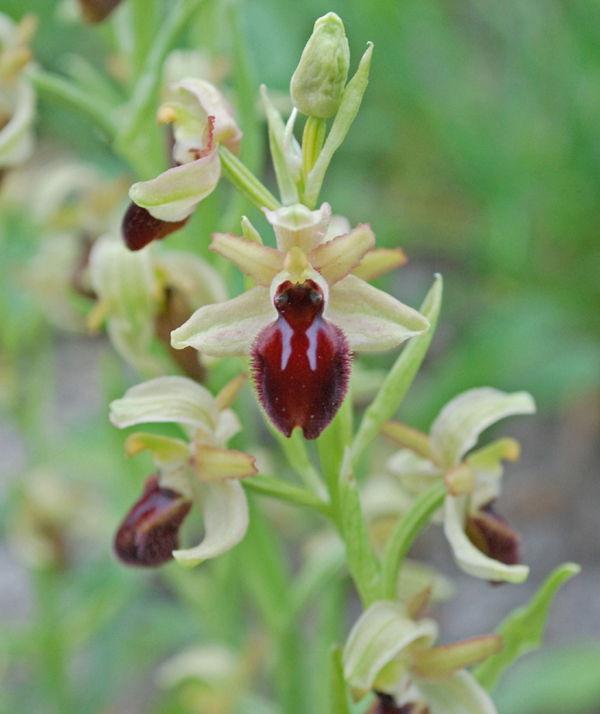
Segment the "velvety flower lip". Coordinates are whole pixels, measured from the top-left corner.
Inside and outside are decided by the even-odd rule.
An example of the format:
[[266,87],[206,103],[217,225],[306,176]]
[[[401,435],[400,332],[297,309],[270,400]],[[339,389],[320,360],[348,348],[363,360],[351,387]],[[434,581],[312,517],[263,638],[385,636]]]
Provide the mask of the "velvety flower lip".
[[[124,445],[129,456],[149,450],[158,473],[148,481],[143,495],[127,515],[117,534],[115,548],[122,561],[135,565],[155,566],[173,557],[181,564],[190,567],[228,551],[243,539],[248,526],[248,506],[244,490],[238,480],[256,475],[255,459],[248,454],[226,448],[226,442],[241,429],[235,413],[229,407],[243,382],[243,376],[237,378],[223,389],[216,398],[204,387],[188,378],[175,376],[157,378],[133,387],[122,398],[111,403],[111,423],[120,428],[146,423],[177,423],[189,437],[189,441],[142,432],[131,434]],[[203,541],[194,548],[178,549],[178,529],[188,512],[192,500],[201,504],[204,520],[205,533]]]
[[[172,333],[172,345],[178,349],[189,346],[216,357],[252,355],[255,380],[262,405],[276,427],[289,436],[294,427],[302,427],[306,438],[316,438],[333,418],[346,392],[350,352],[356,350],[381,350],[395,347],[405,340],[428,329],[429,323],[420,313],[351,274],[374,248],[375,237],[369,225],[360,225],[347,233],[325,240],[331,217],[331,207],[326,203],[314,212],[299,203],[264,213],[276,232],[277,249],[264,245],[257,232],[245,223],[244,237],[228,234],[213,234],[211,249],[232,261],[257,284],[255,288],[223,304],[201,308],[183,325]],[[293,404],[292,393],[298,402]]]

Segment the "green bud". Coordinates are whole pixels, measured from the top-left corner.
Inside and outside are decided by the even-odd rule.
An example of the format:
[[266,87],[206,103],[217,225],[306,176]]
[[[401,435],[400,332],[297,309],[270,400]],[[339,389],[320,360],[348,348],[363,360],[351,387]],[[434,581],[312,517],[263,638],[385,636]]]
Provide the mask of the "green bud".
[[299,64],[292,78],[290,89],[294,105],[305,115],[326,119],[334,115],[339,108],[349,69],[349,47],[342,21],[335,13],[331,12],[316,21],[313,32],[303,51]]

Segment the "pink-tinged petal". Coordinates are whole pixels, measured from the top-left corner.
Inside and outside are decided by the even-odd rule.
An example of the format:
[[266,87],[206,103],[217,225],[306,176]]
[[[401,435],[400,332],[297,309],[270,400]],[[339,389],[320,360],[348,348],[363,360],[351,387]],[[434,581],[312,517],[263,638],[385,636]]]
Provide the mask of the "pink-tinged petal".
[[429,679],[442,679],[451,677],[458,671],[482,662],[492,655],[502,650],[503,646],[503,638],[498,635],[485,635],[443,646],[418,649],[411,652],[412,670],[417,676]]
[[429,321],[416,310],[405,305],[388,294],[375,288],[359,278],[349,275],[331,288],[329,304],[325,313],[325,317],[342,329],[352,350],[362,350],[366,351],[390,349],[397,346],[410,337],[423,333],[429,328]]
[[161,220],[152,216],[147,210],[132,201],[122,221],[122,233],[125,244],[130,250],[135,251],[140,250],[154,240],[162,239],[174,232],[180,229],[187,223],[189,216],[180,221],[172,222]]
[[278,249],[285,253],[296,247],[300,248],[305,254],[309,253],[323,241],[331,218],[331,207],[325,202],[320,209],[312,211],[302,204],[296,204],[280,208],[273,211],[263,208],[266,218],[273,226],[276,236]]
[[285,255],[277,250],[248,239],[239,237],[233,234],[213,233],[210,249],[228,259],[238,266],[243,273],[251,278],[260,286],[269,287],[275,277],[283,268]]
[[253,476],[258,472],[255,465],[255,458],[245,453],[235,450],[224,449],[198,443],[195,448],[192,464],[199,478],[205,482],[222,481],[228,479],[241,479]]
[[221,164],[216,147],[210,154],[189,163],[169,169],[152,180],[134,184],[129,191],[130,198],[138,205],[146,209],[155,218],[169,222],[183,221],[192,213],[200,201],[209,195],[216,188],[221,172]]
[[205,530],[204,540],[195,548],[174,551],[173,555],[180,564],[188,567],[192,567],[207,559],[215,557],[229,550],[239,543],[245,535],[248,527],[249,517],[247,500],[242,486],[236,479],[218,482],[208,483],[198,482],[197,486],[202,502]]
[[163,564],[173,557],[173,550],[179,547],[179,529],[191,507],[191,501],[173,490],[161,487],[158,482],[158,478],[154,475],[147,480],[144,492],[126,516],[116,535],[114,545],[115,553],[121,562],[131,566],[155,567]]
[[247,356],[250,352],[254,341],[263,328],[276,319],[277,314],[270,301],[268,289],[259,286],[235,298],[224,303],[202,307],[183,325],[171,333],[172,346],[178,350],[190,346],[208,355],[217,357],[240,356]]
[[322,243],[309,254],[308,259],[311,265],[321,273],[330,286],[340,281],[355,269],[368,252],[372,250],[375,244],[375,236],[369,225],[360,225],[346,235],[341,235],[326,243]]
[[365,256],[359,266],[353,270],[353,274],[357,277],[368,282],[407,263],[407,258],[402,248],[392,249],[381,248],[372,251]]
[[205,111],[207,116],[215,118],[214,131],[214,140],[223,144],[234,154],[238,155],[243,134],[235,121],[232,108],[219,90],[207,81],[195,78],[186,78],[174,86],[193,95]]
[[295,286],[289,281],[282,284],[276,294],[275,303],[279,316],[276,322],[264,328],[258,336],[252,352],[252,370],[260,401],[272,423],[286,436],[290,437],[294,427],[301,427],[306,439],[316,439],[334,417],[342,403],[347,391],[350,372],[350,358],[348,346],[341,330],[322,318],[324,302],[323,294],[317,284],[310,280]]

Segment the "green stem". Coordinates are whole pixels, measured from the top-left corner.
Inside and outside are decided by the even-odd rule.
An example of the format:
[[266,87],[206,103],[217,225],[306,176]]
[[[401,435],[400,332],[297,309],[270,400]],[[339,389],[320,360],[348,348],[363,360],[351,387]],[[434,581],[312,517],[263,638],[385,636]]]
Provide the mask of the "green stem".
[[397,584],[398,574],[403,560],[415,539],[428,523],[431,517],[443,504],[447,491],[444,482],[435,485],[416,499],[410,509],[400,521],[389,538],[382,557],[382,580],[383,598],[388,599],[397,599]]
[[282,206],[277,200],[268,190],[240,160],[224,146],[220,145],[218,150],[221,161],[223,173],[236,189],[256,207],[260,210],[264,207],[274,210]]
[[257,475],[242,481],[243,486],[248,490],[296,505],[306,507],[320,512],[328,516],[331,516],[331,509],[329,505],[313,494],[302,488],[278,478]]
[[133,39],[134,43],[132,57],[132,66],[134,75],[137,79],[143,70],[146,59],[150,50],[155,33],[156,7],[154,0],[131,0],[131,7],[133,31]]
[[38,68],[28,70],[27,76],[39,94],[53,101],[55,100],[77,110],[92,119],[104,132],[110,140],[114,140],[117,133],[117,127],[112,118],[110,108],[82,89],[61,76]]
[[326,498],[327,494],[319,474],[314,467],[311,461],[302,436],[299,430],[294,430],[290,438],[285,437],[268,422],[267,422],[272,434],[275,436],[285,454],[289,464],[302,480],[307,489],[321,499]]

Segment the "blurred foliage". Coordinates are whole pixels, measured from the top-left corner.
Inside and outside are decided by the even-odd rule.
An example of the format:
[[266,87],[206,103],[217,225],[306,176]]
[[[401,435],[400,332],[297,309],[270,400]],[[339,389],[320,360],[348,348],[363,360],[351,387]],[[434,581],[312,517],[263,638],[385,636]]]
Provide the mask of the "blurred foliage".
[[[527,389],[549,410],[600,388],[600,53],[600,4],[595,0],[378,0],[374,4],[359,0],[247,0],[241,4],[243,34],[254,61],[254,76],[274,90],[285,90],[316,17],[332,9],[343,16],[355,66],[368,40],[376,43],[370,85],[350,137],[336,155],[321,196],[353,223],[369,220],[381,246],[404,246],[410,260],[392,286],[408,304],[419,304],[434,272],[444,273],[447,295],[438,335],[424,371],[403,404],[403,418],[424,428],[447,400],[467,388],[489,384],[505,390]],[[145,711],[175,714],[195,712],[193,693],[163,700],[147,677],[159,662],[202,636],[242,640],[227,613],[221,617],[222,591],[237,592],[237,551],[206,567],[213,580],[195,572],[185,584],[171,565],[161,577],[122,570],[108,553],[109,532],[138,493],[148,463],[121,459],[122,436],[106,423],[108,398],[120,396],[131,377],[99,341],[105,394],[95,416],[57,431],[51,411],[55,393],[54,336],[19,283],[19,269],[35,252],[39,237],[29,217],[9,212],[2,216],[0,227],[0,402],[19,424],[28,453],[27,469],[49,468],[70,488],[83,484],[104,511],[98,536],[73,555],[65,575],[54,563],[30,567],[33,598],[31,622],[0,624],[0,712],[105,713],[129,712],[128,699],[150,703]],[[598,647],[590,643],[531,656],[499,692],[500,714],[588,713],[600,707]],[[123,88],[103,74],[110,61],[105,48],[117,46],[121,8],[111,23],[93,29],[68,19],[68,3],[43,0],[3,0],[2,10],[16,18],[33,11],[41,20],[33,47],[40,66],[86,81],[103,75],[97,90],[120,97]],[[127,169],[109,150],[91,120],[41,101],[36,129],[42,144],[96,165],[109,176]],[[181,38],[181,47],[202,46],[230,58],[235,54],[225,2],[210,0]],[[182,248],[217,222],[222,185],[180,235],[168,240]],[[21,482],[8,490],[0,509],[0,527],[7,536],[13,527],[8,514],[28,503],[26,489]],[[270,165],[258,147],[253,161]],[[386,356],[365,360],[378,367],[386,363]],[[322,603],[333,612],[338,601]]]

